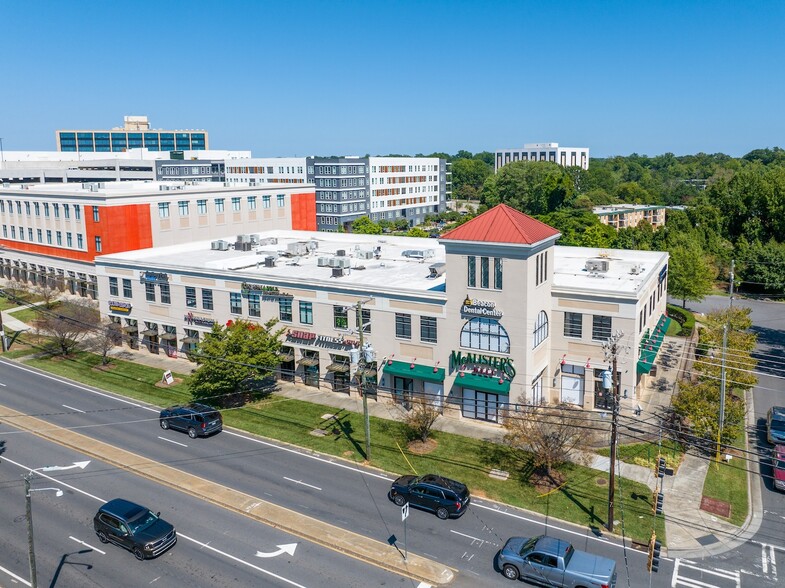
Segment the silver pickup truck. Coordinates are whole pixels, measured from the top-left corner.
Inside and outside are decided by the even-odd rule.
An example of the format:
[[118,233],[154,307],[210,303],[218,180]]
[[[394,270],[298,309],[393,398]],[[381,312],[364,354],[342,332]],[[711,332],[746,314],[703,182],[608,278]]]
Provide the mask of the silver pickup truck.
[[615,561],[610,559],[575,550],[569,542],[546,536],[541,536],[532,538],[514,537],[509,539],[499,554],[498,563],[505,577],[512,580],[522,578],[528,581],[549,587],[570,588],[615,588],[617,578]]

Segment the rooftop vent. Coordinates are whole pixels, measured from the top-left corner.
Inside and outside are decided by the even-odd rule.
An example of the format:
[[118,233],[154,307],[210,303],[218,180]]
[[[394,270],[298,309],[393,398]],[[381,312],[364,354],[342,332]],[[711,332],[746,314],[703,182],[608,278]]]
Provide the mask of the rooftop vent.
[[266,256],[264,262],[265,267],[269,267],[270,268],[275,267],[276,256]]
[[593,258],[586,261],[585,270],[591,272],[607,272],[609,269],[609,260],[604,258]]
[[320,267],[329,267],[330,265],[329,260],[330,262],[330,258],[326,257],[319,257],[317,260],[317,266]]
[[339,257],[345,257],[346,255],[346,250],[342,249],[338,249],[335,254]]
[[426,259],[431,258],[435,256],[435,250],[431,249],[419,249],[415,250],[404,250],[401,254],[405,257],[413,259]]
[[222,240],[211,241],[211,249],[214,250],[224,251],[228,251],[230,247],[230,243],[226,241]]
[[295,242],[287,244],[287,252],[292,255],[308,255],[308,246],[306,242]]
[[438,277],[442,275],[446,272],[446,263],[442,262],[438,262],[433,264],[429,266],[429,278],[434,278]]
[[344,276],[344,268],[340,267],[333,267],[332,270],[332,277],[336,278]]

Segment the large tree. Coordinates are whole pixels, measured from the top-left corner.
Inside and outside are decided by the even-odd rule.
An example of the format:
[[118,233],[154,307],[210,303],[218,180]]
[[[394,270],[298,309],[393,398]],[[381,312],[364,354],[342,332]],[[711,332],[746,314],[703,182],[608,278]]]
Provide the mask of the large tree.
[[548,162],[520,161],[508,164],[502,167],[495,176],[490,177],[483,187],[482,202],[490,207],[502,202],[528,214],[544,214],[557,210],[573,198],[574,192],[574,183],[569,171],[556,163]]
[[364,216],[357,219],[352,222],[352,233],[363,234],[382,234],[382,227],[377,223],[373,221],[367,216]]
[[212,331],[201,341],[191,356],[198,365],[189,382],[191,394],[194,400],[200,400],[223,406],[241,404],[254,396],[254,382],[263,382],[271,376],[279,363],[278,354],[282,344],[280,338],[285,329],[276,327],[278,319],[270,319],[264,325],[241,320],[228,323],[224,326],[214,325]]
[[700,246],[695,240],[689,239],[680,244],[673,247],[670,251],[668,286],[669,295],[682,300],[682,304],[686,309],[686,301],[701,301],[712,292],[713,281],[716,276],[710,263]]
[[89,337],[94,334],[101,328],[100,315],[98,309],[94,307],[91,301],[84,299],[69,299],[64,301],[55,309],[41,309],[36,320],[38,328],[50,338],[52,349],[65,357],[85,345]]

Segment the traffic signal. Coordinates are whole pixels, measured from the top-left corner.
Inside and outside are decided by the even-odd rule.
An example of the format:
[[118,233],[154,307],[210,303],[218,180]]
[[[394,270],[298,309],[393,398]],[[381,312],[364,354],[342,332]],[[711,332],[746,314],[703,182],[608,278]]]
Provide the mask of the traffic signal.
[[647,570],[651,572],[657,572],[659,566],[661,547],[661,542],[656,539],[656,534],[652,533],[649,545]]
[[664,496],[662,492],[658,492],[656,499],[655,514],[659,515],[663,513],[663,506]]
[[660,457],[658,461],[658,477],[660,478],[664,478],[666,471],[666,461],[664,457]]

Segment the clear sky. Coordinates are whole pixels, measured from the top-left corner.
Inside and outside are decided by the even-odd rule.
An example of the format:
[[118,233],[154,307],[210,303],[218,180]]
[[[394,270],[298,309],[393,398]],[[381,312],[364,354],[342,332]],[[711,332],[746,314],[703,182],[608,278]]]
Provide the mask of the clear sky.
[[203,128],[209,131],[212,149],[251,149],[255,156],[349,155],[478,151],[518,147],[530,142],[557,142],[566,146],[591,148],[591,156],[708,152],[740,156],[756,148],[785,146],[785,0],[470,1],[239,1],[0,0],[0,132],[5,150],[55,150],[55,129],[121,126],[123,115],[147,115],[155,128]]

